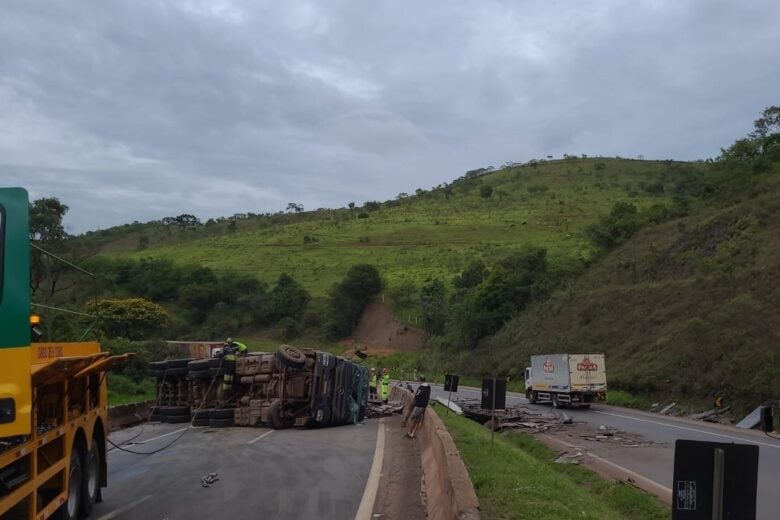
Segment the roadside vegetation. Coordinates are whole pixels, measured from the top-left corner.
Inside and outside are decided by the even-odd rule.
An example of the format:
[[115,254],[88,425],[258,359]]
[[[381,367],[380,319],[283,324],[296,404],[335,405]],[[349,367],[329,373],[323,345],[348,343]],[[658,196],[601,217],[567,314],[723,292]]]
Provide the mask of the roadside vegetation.
[[655,498],[626,484],[604,480],[585,468],[576,465],[552,463],[556,454],[528,435],[515,433],[496,433],[494,444],[491,448],[491,432],[479,424],[454,414],[443,414],[441,407],[436,407],[437,412],[448,428],[466,465],[479,500],[483,517],[487,519],[543,519],[557,520],[562,518],[648,520],[671,519],[671,511]]
[[420,326],[429,334],[424,356],[414,359],[375,361],[376,365],[396,364],[439,374],[448,371],[475,378],[488,374],[512,377],[510,388],[521,390],[522,372],[531,354],[585,350],[605,352],[615,402],[636,406],[667,399],[708,406],[719,396],[738,413],[780,395],[780,366],[774,346],[780,339],[770,324],[780,321],[776,303],[780,297],[780,107],[770,107],[761,114],[750,134],[722,151],[718,158],[694,162],[636,160],[566,155],[562,160],[538,160],[470,170],[456,180],[382,202],[348,203],[343,208],[308,211],[292,202],[286,212],[240,214],[204,222],[189,214],[69,237],[61,225],[68,206],[53,198],[35,200],[30,210],[33,243],[98,274],[85,285],[38,250],[33,250],[32,287],[35,302],[84,311],[94,318],[44,311],[44,338],[153,340],[162,338],[220,340],[230,336],[338,348],[335,342],[351,333],[367,303],[381,295],[405,326]]

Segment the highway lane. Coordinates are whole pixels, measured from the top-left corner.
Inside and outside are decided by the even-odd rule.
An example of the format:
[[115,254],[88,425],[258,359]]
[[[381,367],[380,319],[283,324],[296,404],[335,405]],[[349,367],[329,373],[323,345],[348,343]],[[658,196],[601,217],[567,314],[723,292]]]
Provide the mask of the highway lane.
[[[130,450],[147,453],[162,448],[159,453],[141,456],[112,449],[108,453],[109,487],[103,490],[104,502],[97,505],[92,517],[101,520],[131,518],[161,519],[212,518],[263,518],[286,519],[315,518],[354,519],[368,478],[375,451],[378,421],[367,421],[364,425],[327,428],[314,430],[294,429],[275,431],[264,428],[193,428],[186,431],[178,424],[148,424],[112,433],[112,441]],[[207,488],[201,487],[201,476],[217,472],[219,480]],[[140,432],[129,445],[122,444]]]
[[[576,421],[586,422],[597,426],[601,425],[639,434],[648,440],[660,444],[647,448],[605,446],[590,450],[608,460],[646,477],[668,488],[672,488],[674,451],[674,443],[677,439],[754,444],[759,446],[758,519],[775,519],[780,508],[780,441],[766,436],[759,432],[742,430],[733,427],[665,416],[606,405],[595,405],[589,410],[568,409],[564,410]],[[549,412],[556,411],[549,405],[530,405],[523,395],[509,392],[507,396],[508,404],[521,404]],[[480,398],[480,390],[475,388],[459,387],[458,398]],[[432,394],[436,397],[447,397],[441,385],[434,385]],[[569,443],[578,445],[577,439],[571,439]],[[453,402],[457,397],[453,393]]]

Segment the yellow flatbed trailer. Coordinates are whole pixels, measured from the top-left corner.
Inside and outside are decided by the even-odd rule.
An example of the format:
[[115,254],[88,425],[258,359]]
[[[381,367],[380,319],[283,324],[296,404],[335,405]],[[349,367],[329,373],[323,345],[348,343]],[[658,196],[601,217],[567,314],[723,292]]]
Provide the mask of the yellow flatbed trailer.
[[108,431],[108,408],[106,370],[126,360],[127,356],[112,356],[102,351],[98,342],[62,343],[32,343],[30,329],[28,200],[26,192],[19,188],[0,188],[0,519],[46,519],[54,516],[68,520],[88,516],[107,483],[106,446]]

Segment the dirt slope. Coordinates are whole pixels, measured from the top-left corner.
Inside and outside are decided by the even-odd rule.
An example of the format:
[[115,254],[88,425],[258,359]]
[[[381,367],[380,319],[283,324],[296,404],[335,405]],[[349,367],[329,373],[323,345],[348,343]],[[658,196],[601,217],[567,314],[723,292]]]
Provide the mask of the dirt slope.
[[393,351],[417,351],[422,347],[425,340],[425,332],[413,327],[406,327],[394,316],[390,308],[381,302],[373,302],[367,306],[359,324],[346,343],[365,346],[370,350]]

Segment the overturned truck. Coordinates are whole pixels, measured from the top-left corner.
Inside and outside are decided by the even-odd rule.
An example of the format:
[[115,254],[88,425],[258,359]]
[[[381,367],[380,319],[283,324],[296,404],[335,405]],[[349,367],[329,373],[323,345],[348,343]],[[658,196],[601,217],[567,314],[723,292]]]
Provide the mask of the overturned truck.
[[219,357],[203,359],[178,359],[149,363],[150,374],[157,378],[157,404],[152,410],[151,420],[167,422],[191,422],[193,426],[254,426],[265,425],[278,429],[300,426],[315,427],[356,423],[363,420],[368,400],[369,371],[364,366],[347,359],[324,352],[281,345],[275,353],[253,352],[236,358],[233,381],[225,384],[225,374],[232,372],[228,362]]

